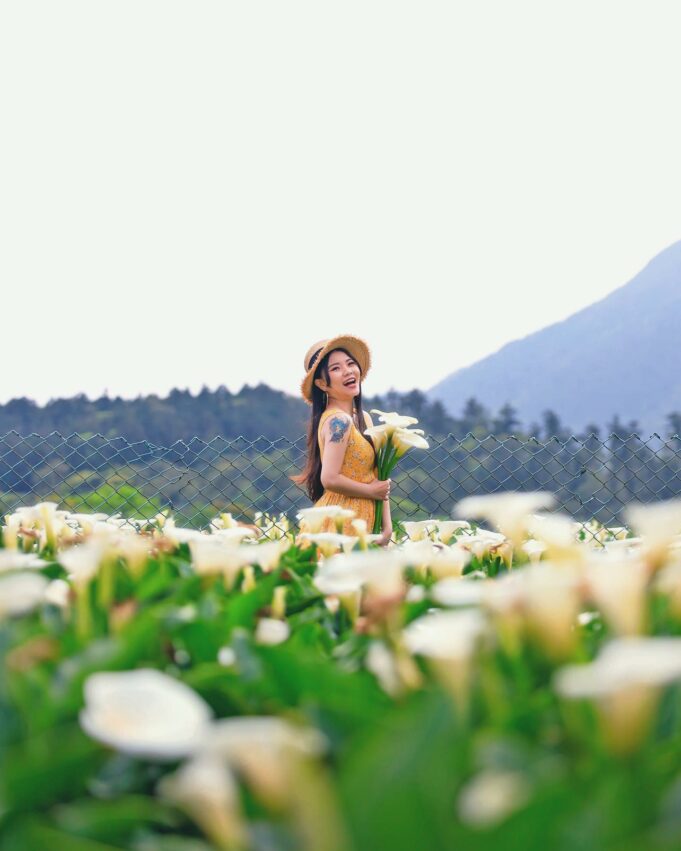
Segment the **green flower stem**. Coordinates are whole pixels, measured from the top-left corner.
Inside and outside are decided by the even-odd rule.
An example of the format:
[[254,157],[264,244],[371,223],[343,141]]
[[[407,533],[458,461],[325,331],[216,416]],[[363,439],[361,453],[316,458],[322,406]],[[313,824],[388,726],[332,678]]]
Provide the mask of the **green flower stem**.
[[[390,437],[377,453],[377,476],[379,480],[384,481],[388,479],[397,462],[397,449],[393,444]],[[383,509],[384,500],[375,500],[375,515],[373,529],[373,534],[380,534],[382,531]]]
[[97,588],[97,604],[103,611],[108,613],[114,598],[114,572],[115,566],[111,559],[106,559],[100,567]]
[[76,599],[76,632],[79,638],[82,642],[86,642],[91,636],[93,624],[90,602],[90,587],[89,582],[76,584],[74,588]]
[[372,529],[373,534],[380,534],[382,528],[383,506],[383,500],[375,500],[375,514],[373,530]]

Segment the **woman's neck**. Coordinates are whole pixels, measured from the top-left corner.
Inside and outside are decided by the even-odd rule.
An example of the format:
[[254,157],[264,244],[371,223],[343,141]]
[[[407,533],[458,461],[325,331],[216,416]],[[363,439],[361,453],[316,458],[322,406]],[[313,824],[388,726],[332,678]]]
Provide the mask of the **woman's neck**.
[[327,405],[327,409],[339,409],[346,413],[352,417],[354,413],[353,399],[345,400],[339,400],[333,397],[329,397]]

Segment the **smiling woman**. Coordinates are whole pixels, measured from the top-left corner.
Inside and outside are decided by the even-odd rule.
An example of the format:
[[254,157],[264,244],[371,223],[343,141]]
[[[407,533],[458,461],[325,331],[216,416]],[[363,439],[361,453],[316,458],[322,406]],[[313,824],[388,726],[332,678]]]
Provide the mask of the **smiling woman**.
[[[371,418],[362,408],[361,384],[370,367],[370,354],[366,343],[358,338],[346,335],[318,342],[309,349],[304,360],[305,376],[301,385],[302,395],[312,407],[308,433],[306,467],[300,475],[292,477],[295,482],[304,486],[311,500],[318,506],[335,505],[354,511],[357,519],[364,520],[370,530],[374,522],[375,500],[384,500],[381,545],[389,543],[392,532],[389,502],[390,480],[380,481],[377,476],[374,446],[365,429],[373,425]],[[344,529],[345,534],[353,534],[352,520],[347,520]]]

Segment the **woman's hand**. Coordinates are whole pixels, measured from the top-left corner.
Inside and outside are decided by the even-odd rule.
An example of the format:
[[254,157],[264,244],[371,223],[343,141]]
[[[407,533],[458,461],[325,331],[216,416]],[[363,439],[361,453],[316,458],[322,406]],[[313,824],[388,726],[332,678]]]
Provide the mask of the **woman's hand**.
[[390,543],[392,537],[393,529],[391,524],[389,527],[383,529],[380,539],[376,542],[378,546],[385,547]]
[[391,481],[390,479],[384,481],[377,479],[373,479],[368,485],[370,498],[377,500],[389,500]]

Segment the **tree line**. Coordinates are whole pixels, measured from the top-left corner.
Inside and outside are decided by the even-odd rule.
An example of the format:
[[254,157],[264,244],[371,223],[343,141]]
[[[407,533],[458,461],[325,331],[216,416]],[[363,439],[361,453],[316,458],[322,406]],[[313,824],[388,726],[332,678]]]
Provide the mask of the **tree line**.
[[[179,440],[188,441],[195,437],[208,441],[217,436],[233,439],[241,436],[250,441],[262,436],[272,440],[282,437],[295,441],[306,429],[310,408],[301,400],[263,384],[253,387],[247,385],[233,394],[224,385],[212,391],[204,387],[199,393],[176,389],[163,398],[153,394],[132,399],[105,396],[92,400],[82,394],[69,398],[54,399],[42,406],[27,398],[14,399],[0,406],[0,435],[15,431],[22,435],[34,434],[45,435],[55,432],[62,434],[99,435],[109,438],[123,436],[129,441],[145,440],[166,447]],[[577,430],[563,422],[555,411],[545,410],[539,422],[523,424],[512,404],[506,403],[493,413],[474,397],[466,400],[458,417],[449,412],[440,401],[431,401],[422,391],[416,389],[406,392],[391,391],[364,399],[364,407],[392,410],[417,417],[427,434],[437,436],[451,435],[460,440],[470,433],[476,437],[517,435],[542,440],[597,437],[637,434],[639,427],[636,421],[625,422],[616,414],[603,426],[593,423]],[[668,414],[666,436],[681,435],[681,411]]]

